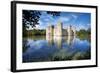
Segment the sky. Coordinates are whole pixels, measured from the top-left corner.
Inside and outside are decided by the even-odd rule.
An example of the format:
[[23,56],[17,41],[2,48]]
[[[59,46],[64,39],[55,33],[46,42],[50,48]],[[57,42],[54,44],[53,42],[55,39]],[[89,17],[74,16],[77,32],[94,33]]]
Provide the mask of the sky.
[[36,29],[46,29],[48,25],[52,25],[56,26],[58,22],[61,22],[63,24],[63,28],[66,28],[71,25],[72,26],[76,28],[76,30],[85,29],[86,30],[91,27],[91,14],[89,13],[85,13],[79,12],[81,13],[77,12],[79,13],[75,12],[62,12],[61,11],[60,16],[53,16],[49,14],[48,15],[46,11],[41,11],[40,10],[41,14],[39,21],[39,25],[36,26]]

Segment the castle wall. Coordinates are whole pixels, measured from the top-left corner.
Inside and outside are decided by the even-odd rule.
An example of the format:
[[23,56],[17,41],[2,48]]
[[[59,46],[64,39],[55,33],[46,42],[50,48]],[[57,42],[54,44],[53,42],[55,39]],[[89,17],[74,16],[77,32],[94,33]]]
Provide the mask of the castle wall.
[[48,26],[48,28],[46,28],[46,36],[52,36],[53,34],[53,27],[52,26]]
[[71,26],[69,26],[67,30],[68,30],[68,36],[72,36],[76,35],[76,31],[75,28],[74,28]]
[[67,29],[63,29],[62,32],[63,37],[64,36],[68,36],[68,33]]
[[76,36],[76,31],[74,27],[73,30],[73,35]]
[[53,27],[54,26],[48,26],[46,29],[46,36],[75,36],[76,35],[76,31],[75,28],[71,27],[73,26],[68,26],[68,28],[67,29],[63,29],[63,27],[62,23],[58,23],[57,26]]
[[62,29],[62,24],[60,23],[58,23],[56,27],[54,29],[54,36],[62,36],[63,28]]

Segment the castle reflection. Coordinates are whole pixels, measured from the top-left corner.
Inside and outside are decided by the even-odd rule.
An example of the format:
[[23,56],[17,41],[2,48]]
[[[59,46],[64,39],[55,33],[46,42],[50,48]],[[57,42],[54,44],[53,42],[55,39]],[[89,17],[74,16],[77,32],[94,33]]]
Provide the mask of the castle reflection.
[[47,40],[49,45],[52,46],[54,43],[58,48],[62,48],[62,46],[63,44],[61,43],[65,43],[69,46],[71,46],[73,42],[73,41],[75,38],[75,36],[47,36],[46,34],[46,40]]

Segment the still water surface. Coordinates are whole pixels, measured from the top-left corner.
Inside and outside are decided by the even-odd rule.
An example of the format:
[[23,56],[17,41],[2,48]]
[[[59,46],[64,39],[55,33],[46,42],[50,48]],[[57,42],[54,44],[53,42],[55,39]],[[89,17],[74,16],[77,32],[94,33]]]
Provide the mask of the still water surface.
[[55,36],[56,37],[45,36],[47,37],[43,36],[36,36],[32,37],[28,37],[23,39],[23,60],[24,64],[26,62],[36,62],[51,61],[62,61],[67,60],[65,61],[70,60],[83,60],[90,59],[91,57],[91,51],[90,47],[91,49],[90,41],[87,39],[83,39],[77,38],[74,36],[65,36],[61,37]]

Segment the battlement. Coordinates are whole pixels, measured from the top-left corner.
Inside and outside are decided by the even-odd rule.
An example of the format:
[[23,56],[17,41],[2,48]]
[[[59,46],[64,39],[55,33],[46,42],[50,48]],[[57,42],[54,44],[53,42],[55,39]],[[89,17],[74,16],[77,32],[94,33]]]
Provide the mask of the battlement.
[[76,31],[75,28],[70,25],[71,26],[69,26],[65,29],[63,29],[63,24],[62,23],[58,23],[55,27],[53,25],[49,25],[46,29],[46,36],[75,36],[76,35]]

